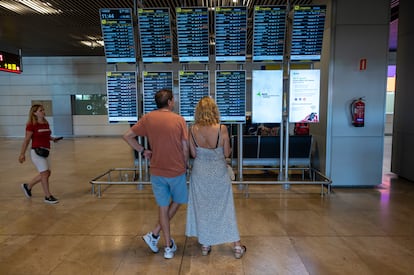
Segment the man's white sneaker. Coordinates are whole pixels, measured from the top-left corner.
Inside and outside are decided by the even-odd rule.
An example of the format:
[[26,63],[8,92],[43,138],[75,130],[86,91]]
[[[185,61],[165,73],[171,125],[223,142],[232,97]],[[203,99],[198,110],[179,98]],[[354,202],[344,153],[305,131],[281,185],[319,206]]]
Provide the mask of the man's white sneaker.
[[157,237],[159,238],[154,238],[152,232],[150,232],[143,236],[142,237],[142,238],[146,243],[148,246],[152,251],[152,252],[157,253],[159,252],[158,243],[160,236]]
[[167,259],[172,259],[174,256],[175,251],[176,253],[177,247],[173,239],[171,239],[172,247],[165,247],[164,250],[164,258]]

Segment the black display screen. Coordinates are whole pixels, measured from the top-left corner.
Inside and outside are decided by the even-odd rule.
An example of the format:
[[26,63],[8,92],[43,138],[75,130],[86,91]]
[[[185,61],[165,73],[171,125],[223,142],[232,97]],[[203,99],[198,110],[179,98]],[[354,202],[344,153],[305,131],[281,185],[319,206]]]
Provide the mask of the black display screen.
[[253,34],[253,54],[252,58],[254,62],[273,61],[282,61],[283,57],[285,41],[286,17],[286,6],[255,6],[254,9]]
[[20,74],[22,71],[21,63],[21,59],[20,55],[6,52],[0,51],[0,71],[2,71]]
[[291,57],[291,61],[319,61],[321,57],[324,27],[326,14],[326,5],[317,5],[315,6],[294,6],[294,12],[292,32]]
[[176,8],[177,34],[179,62],[184,63],[198,62],[199,63],[209,63],[209,15],[207,7],[187,8],[180,7],[182,8]]
[[143,79],[143,114],[147,113],[157,109],[155,101],[155,93],[162,89],[166,89],[173,90],[173,72],[154,72],[144,71],[142,79]]
[[221,121],[226,122],[245,122],[246,112],[246,71],[225,71],[221,70],[216,72],[216,84],[215,99],[220,111]]
[[155,8],[153,9],[138,9],[138,19],[141,49],[142,61],[145,63],[172,63],[172,39],[170,23],[170,14],[168,8]]
[[103,36],[105,53],[107,63],[136,63],[135,41],[134,36],[133,21],[131,9],[126,8],[124,9],[100,9],[101,27]]
[[247,7],[217,7],[215,10],[215,54],[216,62],[220,63],[225,62],[246,62],[246,46],[247,24]]
[[180,115],[183,116],[186,121],[194,121],[194,110],[196,105],[202,97],[209,95],[209,71],[179,71],[179,75],[180,109]]
[[107,72],[106,78],[107,82],[108,111],[108,119],[110,123],[127,122],[132,123],[137,121],[137,97],[136,72]]

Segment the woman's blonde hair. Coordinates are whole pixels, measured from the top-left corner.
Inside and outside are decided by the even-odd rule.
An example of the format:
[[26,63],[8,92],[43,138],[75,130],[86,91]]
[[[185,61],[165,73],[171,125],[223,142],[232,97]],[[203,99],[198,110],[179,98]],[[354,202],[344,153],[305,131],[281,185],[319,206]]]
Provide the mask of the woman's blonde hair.
[[[40,108],[44,108],[43,105],[39,104],[34,104],[30,109],[28,119],[28,123],[31,124],[37,124],[37,118],[35,114],[39,109]],[[46,118],[45,121],[47,122]]]
[[220,115],[219,110],[215,102],[211,97],[207,96],[204,96],[197,104],[195,110],[195,123],[200,125],[203,126],[207,126],[219,123],[220,119]]

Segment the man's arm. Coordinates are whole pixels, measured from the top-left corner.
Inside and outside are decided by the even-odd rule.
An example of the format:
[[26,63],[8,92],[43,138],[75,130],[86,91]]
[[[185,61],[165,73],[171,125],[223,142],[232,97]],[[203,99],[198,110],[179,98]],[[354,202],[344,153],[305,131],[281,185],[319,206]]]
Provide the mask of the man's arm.
[[129,129],[124,133],[123,138],[132,148],[141,153],[143,152],[145,148],[141,145],[138,142],[136,138],[138,136],[130,129]]

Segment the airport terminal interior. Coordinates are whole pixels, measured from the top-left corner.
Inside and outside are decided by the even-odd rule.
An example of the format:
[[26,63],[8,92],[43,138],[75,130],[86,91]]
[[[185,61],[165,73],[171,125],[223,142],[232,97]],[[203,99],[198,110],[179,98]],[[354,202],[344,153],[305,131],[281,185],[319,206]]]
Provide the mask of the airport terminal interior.
[[[59,204],[50,205],[43,202],[43,193],[40,185],[34,186],[32,199],[27,199],[21,189],[21,185],[35,175],[35,170],[30,160],[19,165],[18,156],[22,142],[22,138],[2,138],[0,144],[1,159],[0,230],[0,274],[173,274],[388,274],[411,274],[414,269],[414,186],[409,182],[390,173],[391,136],[385,136],[383,182],[377,186],[366,188],[333,188],[330,195],[321,196],[319,186],[295,185],[286,190],[283,185],[250,185],[247,198],[238,185],[234,185],[234,196],[241,241],[247,246],[247,252],[241,260],[235,259],[232,250],[232,243],[214,246],[209,256],[202,256],[197,239],[185,237],[186,207],[181,207],[172,223],[172,235],[178,247],[175,257],[169,260],[163,259],[163,253],[153,254],[140,237],[151,230],[156,222],[157,210],[150,186],[122,185],[103,186],[101,198],[91,194],[91,180],[111,168],[134,167],[134,156],[129,146],[119,137],[101,137],[67,138],[53,144],[50,159],[52,164],[51,187],[52,194],[60,200]],[[260,177],[262,172],[249,170],[250,176]],[[270,178],[274,176],[270,170],[265,177]]]
[[[285,185],[280,179],[280,170],[259,165],[242,171],[245,181],[233,181],[234,200],[241,241],[248,249],[241,259],[235,259],[231,243],[213,246],[210,255],[203,256],[197,239],[185,235],[187,205],[183,205],[171,222],[171,234],[179,248],[172,259],[165,259],[162,252],[154,254],[141,238],[157,224],[158,210],[149,181],[140,181],[139,174],[134,173],[139,165],[143,164],[145,174],[146,163],[135,160],[135,154],[122,138],[122,132],[117,129],[100,136],[96,129],[109,130],[98,123],[95,128],[86,123],[93,117],[75,116],[66,112],[77,90],[83,93],[105,86],[99,69],[105,70],[101,59],[104,50],[97,45],[97,37],[88,37],[87,48],[82,50],[60,33],[72,33],[71,39],[79,40],[93,27],[93,31],[101,35],[101,28],[97,13],[102,1],[55,1],[72,13],[54,17],[36,17],[32,14],[22,15],[4,5],[12,2],[27,11],[23,1],[0,1],[0,26],[7,24],[8,41],[23,45],[26,65],[22,78],[4,77],[1,94],[0,131],[0,147],[0,275],[14,275],[165,274],[298,275],[365,274],[369,275],[414,274],[414,186],[412,182],[391,172],[393,128],[391,107],[394,103],[395,71],[387,76],[393,81],[387,89],[387,109],[385,115],[385,133],[382,132],[382,98],[372,92],[369,103],[380,115],[381,119],[373,120],[363,128],[355,128],[344,120],[349,113],[340,114],[334,138],[345,154],[337,154],[331,160],[341,173],[344,185],[332,186],[329,192],[314,181],[307,181],[302,169],[283,170],[290,181],[298,184]],[[45,203],[41,184],[36,185],[32,190],[32,198],[26,198],[21,185],[28,182],[37,174],[27,151],[25,163],[20,164],[18,160],[22,144],[27,108],[33,101],[43,99],[54,104],[54,117],[50,116],[54,134],[65,136],[58,142],[53,144],[49,158],[51,165],[50,191],[60,201],[56,204]],[[345,45],[356,43],[354,33],[362,22],[363,29],[383,30],[388,24],[379,24],[385,19],[367,14],[360,16],[352,1],[342,0],[343,11],[338,18],[351,12],[357,17],[356,24],[339,25],[337,38],[353,37]],[[344,85],[336,86],[335,104],[328,107],[335,110],[346,105],[341,93],[342,87],[350,98],[355,89],[347,89],[357,82],[373,91],[380,81],[376,78],[343,78]],[[230,1],[159,1],[118,0],[115,5],[125,6],[134,3],[156,7],[168,3],[172,6],[201,3],[230,3]],[[383,65],[376,66],[374,61],[383,55],[373,51],[367,71],[365,56],[359,56],[355,64],[329,68],[340,74],[343,70],[359,66],[358,76]],[[382,179],[375,185],[366,184],[372,170],[369,165],[377,161],[380,166],[383,153]],[[334,42],[340,46],[332,50],[345,60],[355,57],[353,51],[359,53],[360,45],[349,51],[342,50],[340,40]],[[68,32],[56,27],[42,33],[37,30],[52,24],[45,18],[55,18]],[[348,148],[369,146],[371,139],[374,150],[359,153],[356,160]],[[361,42],[377,43],[385,36],[379,31],[370,33],[370,42],[361,34]],[[398,0],[391,0],[391,23],[398,19]],[[249,4],[285,3],[285,1],[243,1]],[[291,2],[302,5],[327,1],[297,0]],[[390,24],[390,38],[396,38],[397,24]],[[396,40],[391,39],[389,48],[395,60]],[[74,132],[66,135],[64,127],[76,125]],[[109,182],[98,187],[92,185],[97,179]],[[207,54],[216,41],[208,40]],[[350,134],[351,142],[347,144],[342,137]],[[346,164],[352,163],[351,168],[343,168],[341,160]],[[64,58],[60,56],[76,56],[73,60]],[[361,10],[368,10],[365,6],[360,1]],[[381,177],[380,167],[374,170]],[[408,165],[411,159],[402,158]],[[107,171],[113,171],[109,180]],[[363,183],[353,180],[364,178]]]

